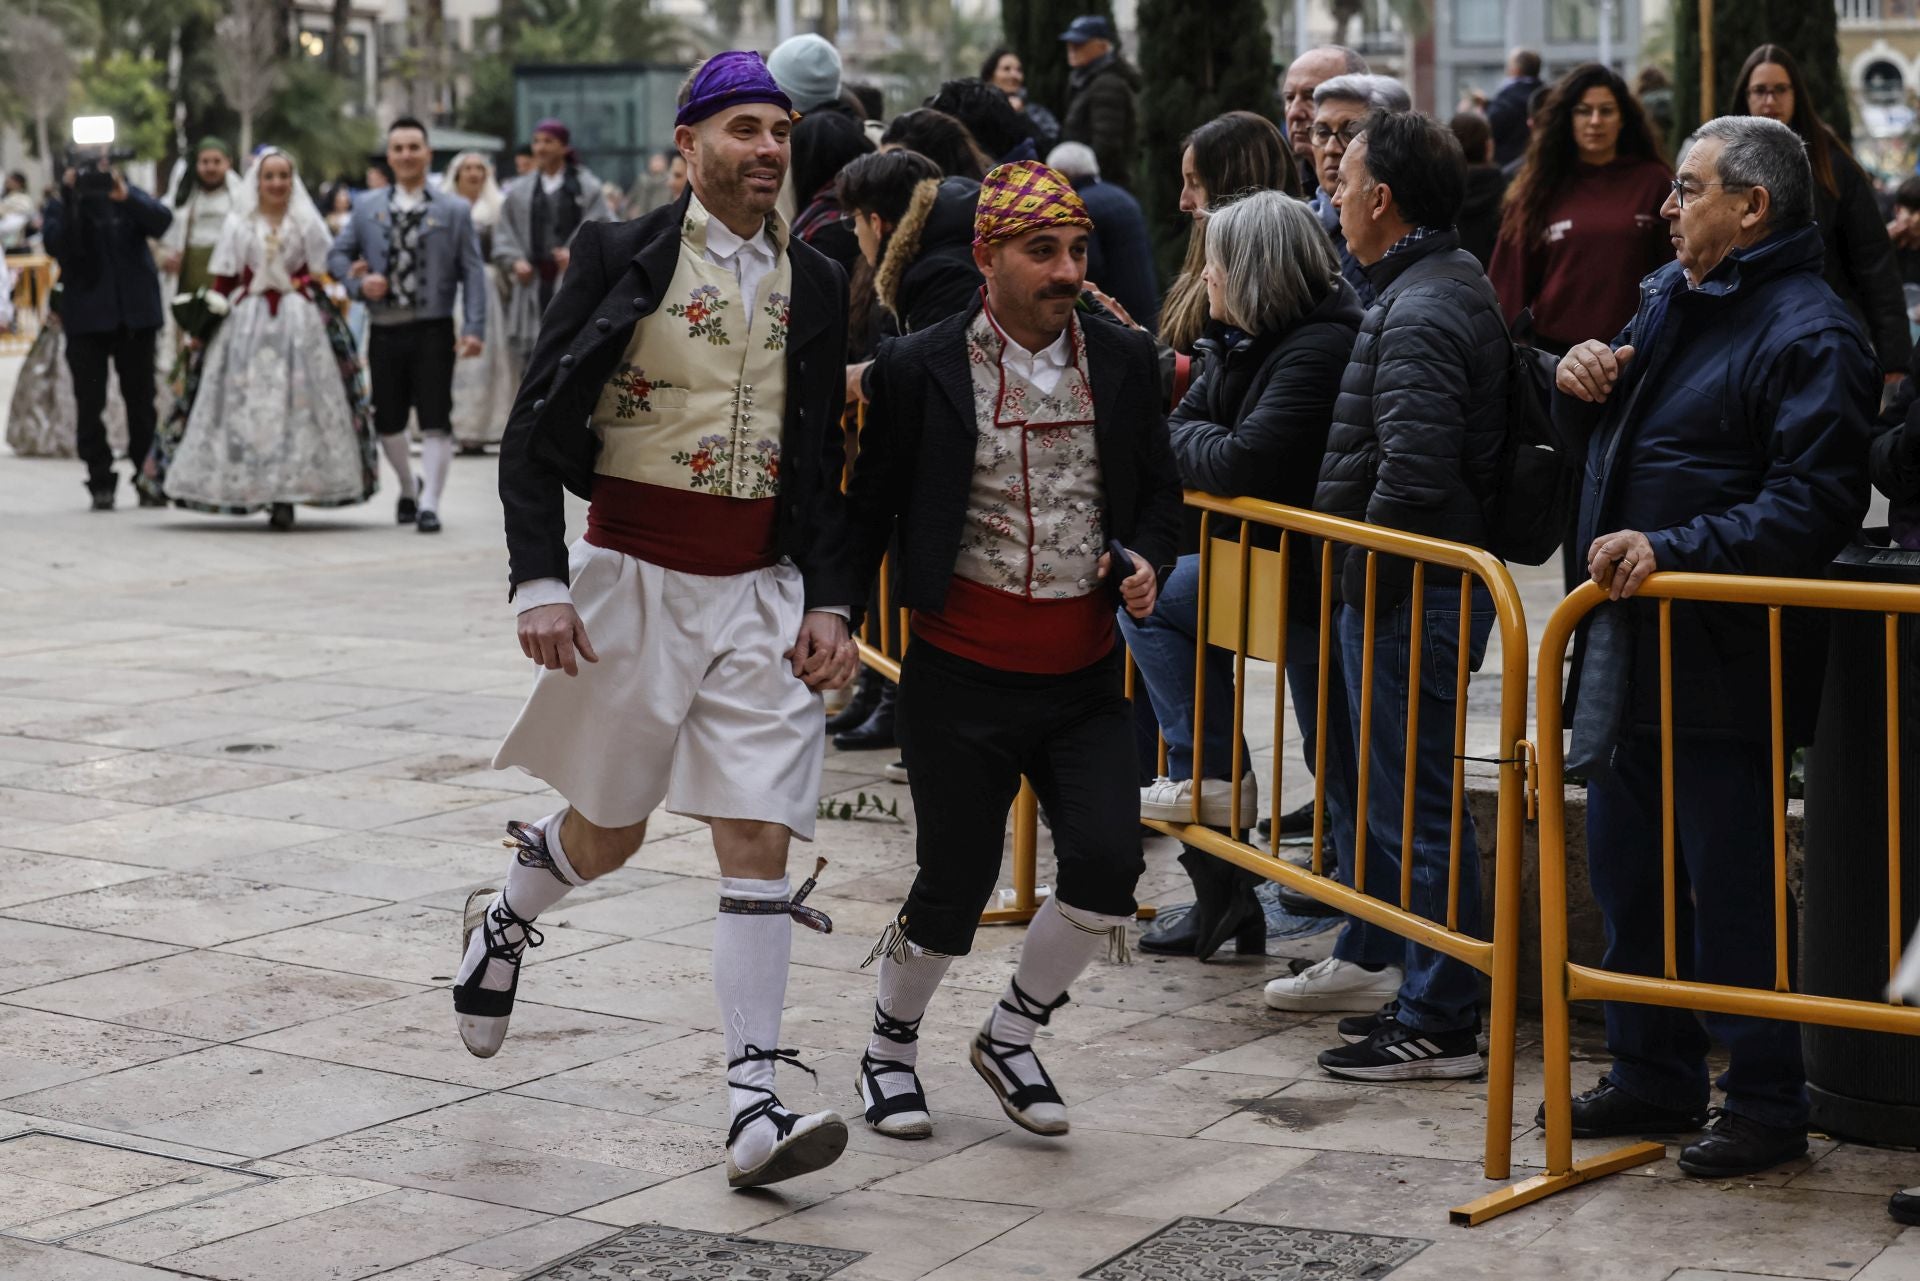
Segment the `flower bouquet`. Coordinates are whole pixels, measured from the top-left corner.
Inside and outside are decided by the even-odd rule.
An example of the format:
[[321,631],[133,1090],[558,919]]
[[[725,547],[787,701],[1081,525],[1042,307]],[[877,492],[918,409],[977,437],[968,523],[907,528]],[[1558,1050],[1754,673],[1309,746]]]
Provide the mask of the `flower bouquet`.
[[203,287],[191,293],[178,294],[171,300],[172,317],[183,333],[202,343],[209,341],[220,322],[231,310],[231,304],[225,296],[216,290]]

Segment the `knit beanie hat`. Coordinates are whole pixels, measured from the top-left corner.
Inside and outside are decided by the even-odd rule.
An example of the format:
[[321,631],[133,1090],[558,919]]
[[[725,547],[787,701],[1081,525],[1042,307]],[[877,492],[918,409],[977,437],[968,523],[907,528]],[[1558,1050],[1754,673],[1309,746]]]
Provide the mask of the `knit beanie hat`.
[[792,37],[778,45],[767,59],[767,66],[775,80],[792,101],[794,110],[803,113],[828,105],[840,98],[842,69],[841,57],[835,46],[817,34],[809,33]]

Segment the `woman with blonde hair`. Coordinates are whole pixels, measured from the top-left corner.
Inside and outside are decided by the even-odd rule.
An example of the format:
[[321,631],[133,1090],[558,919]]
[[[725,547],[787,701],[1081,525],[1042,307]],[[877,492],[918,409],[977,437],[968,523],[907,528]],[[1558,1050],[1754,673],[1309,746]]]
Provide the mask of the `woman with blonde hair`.
[[[453,380],[451,421],[454,438],[462,454],[484,454],[485,446],[499,443],[520,377],[509,343],[489,342],[480,356],[457,361]],[[504,334],[506,285],[492,257],[493,240],[503,201],[491,161],[482,153],[471,151],[456,155],[444,173],[443,188],[469,202],[489,285],[486,310],[488,334]]]

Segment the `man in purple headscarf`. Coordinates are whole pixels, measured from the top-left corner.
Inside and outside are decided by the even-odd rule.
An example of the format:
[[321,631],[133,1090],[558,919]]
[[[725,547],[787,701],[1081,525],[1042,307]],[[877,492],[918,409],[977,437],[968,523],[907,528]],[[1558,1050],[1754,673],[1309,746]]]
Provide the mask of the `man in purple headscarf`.
[[[845,685],[857,663],[848,616],[866,592],[848,557],[841,479],[847,289],[842,269],[791,234],[774,208],[788,165],[792,108],[755,53],[722,53],[701,66],[685,92],[674,135],[691,177],[682,198],[631,223],[582,225],[505,431],[499,473],[520,645],[540,665],[532,695],[495,760],[546,780],[566,803],[540,822],[508,826],[515,853],[502,891],[481,890],[468,900],[453,998],[461,1037],[473,1054],[490,1057],[504,1041],[524,950],[542,941],[533,921],[572,890],[624,865],[640,846],[658,806],[709,825],[721,875],[712,956],[731,1117],[725,1168],[733,1187],[765,1185],[827,1166],[845,1149],[848,1128],[837,1113],[794,1114],[774,1094],[775,1064],[799,1060],[780,1040],[793,922],[831,928],[787,879],[789,841],[813,839],[823,755],[821,691]],[[564,489],[590,501],[584,538],[565,544]]]
[[524,365],[537,341],[541,318],[551,301],[570,260],[572,240],[583,223],[610,218],[600,180],[580,163],[567,125],[551,117],[536,124],[531,138],[535,169],[515,179],[505,190],[493,246],[493,262],[511,286],[506,318],[506,340],[514,359]]

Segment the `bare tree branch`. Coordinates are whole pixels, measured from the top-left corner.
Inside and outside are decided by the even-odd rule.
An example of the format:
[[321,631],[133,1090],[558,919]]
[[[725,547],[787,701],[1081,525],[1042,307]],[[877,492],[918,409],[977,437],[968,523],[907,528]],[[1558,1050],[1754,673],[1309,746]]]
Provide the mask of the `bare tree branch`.
[[230,13],[215,25],[215,76],[224,97],[241,119],[240,156],[251,154],[253,122],[283,80],[284,69],[280,61],[280,10],[276,0],[231,0]]

